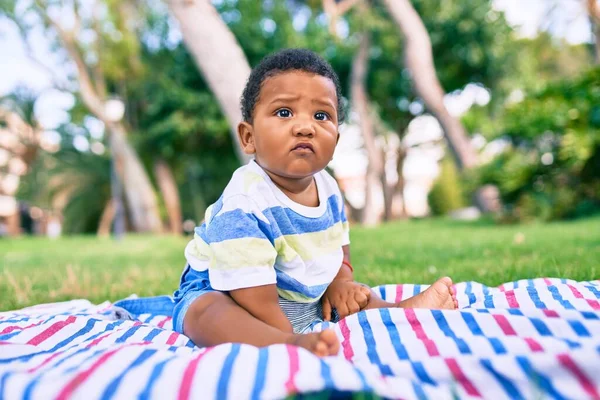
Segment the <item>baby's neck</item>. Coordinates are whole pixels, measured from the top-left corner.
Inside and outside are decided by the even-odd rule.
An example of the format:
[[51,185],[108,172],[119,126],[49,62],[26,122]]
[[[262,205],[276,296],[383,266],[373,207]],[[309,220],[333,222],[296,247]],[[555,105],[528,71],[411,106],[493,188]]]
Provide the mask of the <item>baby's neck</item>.
[[317,187],[314,176],[296,179],[282,177],[265,170],[265,171],[277,187],[288,197],[295,202],[308,207],[319,207],[319,199]]

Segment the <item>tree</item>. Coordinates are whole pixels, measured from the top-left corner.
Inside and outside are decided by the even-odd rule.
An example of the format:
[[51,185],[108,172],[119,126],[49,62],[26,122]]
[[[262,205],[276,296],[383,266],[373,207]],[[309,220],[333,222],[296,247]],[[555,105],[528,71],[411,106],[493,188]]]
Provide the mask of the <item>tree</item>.
[[242,119],[239,101],[246,82],[250,74],[250,67],[242,49],[234,36],[209,0],[192,0],[186,1],[170,0],[169,5],[180,26],[184,40],[198,67],[218,101],[229,123],[236,153],[241,163],[245,164],[249,159],[248,155],[244,154],[240,146],[237,131],[237,126]]
[[368,156],[368,164],[366,178],[365,203],[362,214],[362,223],[368,226],[375,225],[380,222],[380,216],[378,210],[372,206],[372,200],[373,188],[382,183],[384,190],[386,185],[384,170],[384,161],[375,141],[375,130],[374,125],[369,108],[369,101],[366,88],[366,78],[368,70],[368,64],[370,44],[369,33],[367,32],[361,34],[359,41],[359,46],[352,65],[351,86],[351,95],[353,107],[357,111],[361,130]]
[[[405,60],[407,67],[412,74],[415,90],[423,100],[427,107],[439,121],[443,129],[444,133],[457,164],[460,169],[470,169],[478,164],[476,151],[470,143],[465,130],[460,121],[449,113],[444,104],[444,91],[437,77],[433,60],[432,45],[426,29],[421,19],[408,0],[383,0],[390,14],[405,38]],[[493,200],[486,193],[478,192],[476,204],[484,211],[492,211],[494,207]]]
[[[331,16],[330,27],[335,25],[337,20],[343,19],[349,23],[352,31],[361,32],[368,29],[372,37],[370,53],[372,54],[367,82],[368,91],[373,103],[377,104],[382,119],[402,138],[410,120],[422,112],[413,113],[411,105],[425,104],[450,131],[450,136],[446,135],[464,164],[473,165],[476,155],[460,123],[448,113],[442,101],[444,93],[441,86],[451,91],[460,89],[469,83],[476,82],[495,90],[511,64],[514,48],[510,40],[510,29],[501,15],[492,10],[489,1],[479,0],[467,3],[450,1],[442,3],[413,0],[414,7],[408,2],[402,1],[401,7],[409,7],[403,15],[407,36],[398,35],[398,20],[389,17],[391,11],[377,3],[371,3],[368,12],[354,10],[342,15],[354,6],[366,2],[347,0],[337,3],[331,0],[324,0],[323,7]],[[405,157],[404,150],[400,147],[398,157],[398,173],[402,177],[402,161]],[[426,54],[412,51],[419,45],[425,46]],[[433,63],[432,52],[437,61],[437,70]],[[405,63],[397,56],[405,53]],[[402,190],[403,184],[401,179],[397,190]],[[395,2],[391,7],[399,7]]]
[[[90,17],[83,18],[80,9],[81,4],[76,0],[72,2],[70,7],[62,3],[47,2],[39,0],[27,8],[19,7],[20,2],[3,4],[1,12],[15,23],[21,33],[24,45],[31,59],[49,71],[58,89],[71,91],[79,97],[89,112],[104,123],[115,143],[113,156],[118,160],[118,171],[123,184],[133,227],[136,231],[147,232],[158,232],[162,229],[157,206],[157,200],[149,178],[133,148],[127,140],[127,128],[122,122],[109,120],[104,107],[110,89],[107,85],[107,79],[120,76],[123,80],[123,64],[133,69],[136,65],[135,52],[130,50],[136,46],[136,42],[125,28],[127,24],[127,13],[131,11],[125,3],[119,3],[110,9],[111,3],[94,2]],[[76,72],[72,79],[66,80],[58,76],[36,57],[29,44],[29,34],[34,25],[44,27],[47,37],[53,38],[53,45],[66,56],[66,60],[73,65]],[[120,32],[126,36],[121,40],[107,40],[106,25],[101,25],[99,18],[104,7],[108,10],[108,16],[113,18],[112,25],[121,28]],[[74,23],[68,29],[58,18],[51,16],[57,12],[72,15]],[[90,30],[95,33],[96,38],[91,45],[84,44],[81,40],[82,29]],[[33,18],[37,18],[34,23],[29,23]]]

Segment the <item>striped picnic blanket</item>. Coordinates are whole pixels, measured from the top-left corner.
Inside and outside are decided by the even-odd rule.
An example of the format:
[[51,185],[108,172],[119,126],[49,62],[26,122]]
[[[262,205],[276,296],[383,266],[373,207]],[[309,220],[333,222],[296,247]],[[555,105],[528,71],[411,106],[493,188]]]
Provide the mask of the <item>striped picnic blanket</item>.
[[[137,321],[108,320],[110,303],[95,305],[83,300],[36,306],[17,311],[0,313],[0,399],[133,398],[185,399],[190,398],[272,399],[299,393],[336,395],[360,392],[375,396],[412,399],[488,398],[492,399],[515,398],[600,399],[600,281],[578,282],[561,279],[521,280],[493,288],[470,282],[456,285],[460,310],[381,309],[358,313],[334,325],[325,323],[314,328],[333,327],[343,344],[339,356],[320,359],[302,349],[286,345],[275,345],[260,349],[248,345],[228,344],[202,349],[193,346],[189,339],[172,331],[170,317],[162,315],[140,315]],[[419,285],[386,285],[374,289],[384,298],[393,301],[410,297],[426,287]]]

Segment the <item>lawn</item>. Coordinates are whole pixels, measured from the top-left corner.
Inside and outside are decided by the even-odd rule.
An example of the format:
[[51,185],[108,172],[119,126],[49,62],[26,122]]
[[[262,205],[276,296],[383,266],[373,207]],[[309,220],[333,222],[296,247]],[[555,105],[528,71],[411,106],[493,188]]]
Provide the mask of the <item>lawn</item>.
[[[474,280],[490,285],[526,278],[541,277],[561,277],[579,280],[600,279],[600,217],[585,220],[538,225],[499,226],[487,221],[459,222],[444,219],[395,222],[371,229],[352,227],[352,259],[356,272],[356,279],[371,285],[406,282],[415,283],[428,283],[442,275],[449,275],[456,281]],[[130,235],[120,243],[91,236],[66,237],[58,240],[36,238],[0,239],[0,310],[14,309],[38,303],[61,301],[76,298],[87,298],[94,302],[113,301],[133,293],[143,296],[172,293],[178,284],[179,275],[184,265],[183,250],[189,238],[161,236],[156,237]]]

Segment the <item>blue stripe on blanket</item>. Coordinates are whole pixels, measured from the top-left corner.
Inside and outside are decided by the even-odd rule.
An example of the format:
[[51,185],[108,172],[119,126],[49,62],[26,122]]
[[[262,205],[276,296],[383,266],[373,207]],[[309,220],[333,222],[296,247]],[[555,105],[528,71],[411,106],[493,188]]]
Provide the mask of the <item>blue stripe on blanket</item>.
[[151,395],[154,384],[156,383],[164,370],[165,370],[166,364],[176,359],[178,357],[172,356],[161,361],[154,366],[150,375],[147,380],[146,384],[140,394],[140,398],[143,399],[151,398]]
[[517,356],[516,358],[519,365],[523,370],[531,381],[534,388],[538,387],[546,393],[558,400],[566,400],[566,398],[559,393],[554,386],[549,378],[535,369],[532,365],[530,361],[526,358],[522,356]]
[[[483,332],[472,314],[464,312],[466,313],[461,313],[461,315],[468,327],[474,335],[479,336],[484,336]],[[494,337],[486,337],[496,354],[506,354],[507,350],[499,339]]]
[[481,359],[480,364],[490,373],[491,373],[498,382],[506,392],[510,399],[520,400],[524,398],[520,392],[514,384],[505,376],[497,371],[493,366],[489,359]]
[[401,360],[405,360],[409,359],[408,353],[405,347],[402,343],[398,330],[396,326],[392,320],[390,314],[389,309],[380,309],[379,312],[381,316],[382,320],[390,338],[391,342],[394,347],[397,357]]
[[105,390],[102,394],[100,398],[103,400],[108,400],[112,398],[118,389],[119,386],[123,380],[127,373],[129,373],[135,368],[141,365],[158,351],[155,349],[144,349],[142,353],[132,362],[116,377],[108,384]]
[[264,387],[265,387],[266,373],[269,357],[269,348],[263,348],[259,350],[258,357],[257,371],[253,387],[252,394],[251,398],[256,399],[261,398],[261,394]]
[[370,325],[365,313],[357,313],[359,323],[363,331],[364,338],[367,346],[367,354],[371,363],[378,366],[383,376],[388,376],[393,374],[390,368],[387,364],[382,363],[376,348],[376,344],[373,332]]
[[217,387],[217,398],[228,398],[228,394],[230,378],[232,369],[235,361],[240,351],[240,344],[232,344],[231,350],[224,362],[218,382]]
[[450,328],[446,319],[443,314],[441,310],[431,310],[432,314],[438,325],[445,335],[453,339],[457,346],[457,347],[462,354],[472,354],[471,350],[467,344],[463,339],[457,337],[455,333]]
[[528,279],[527,292],[528,292],[531,299],[534,303],[537,308],[542,309],[546,309],[548,308],[544,302],[542,302],[540,298],[537,290],[532,279]]
[[430,377],[425,368],[422,362],[418,361],[414,361],[416,362],[411,362],[411,366],[414,372],[421,382],[435,386],[438,384]]

